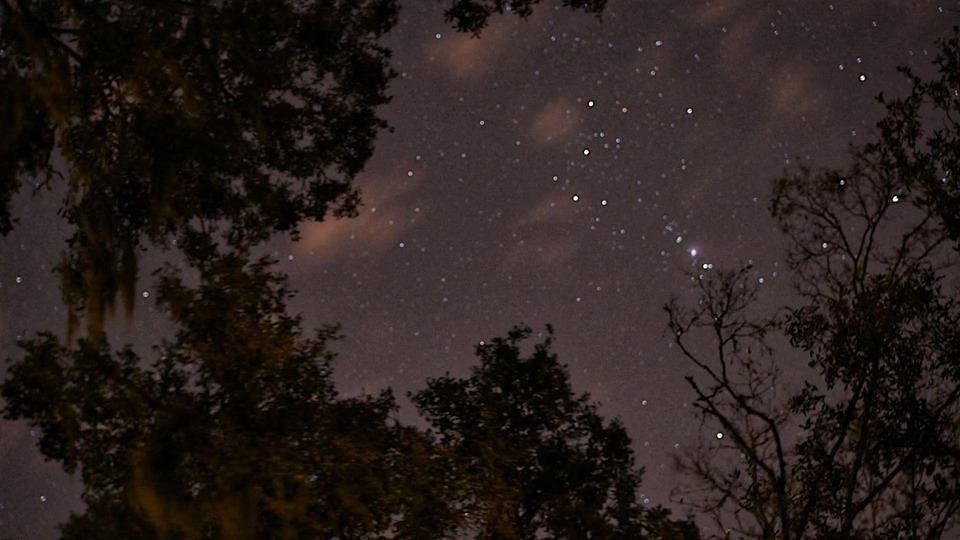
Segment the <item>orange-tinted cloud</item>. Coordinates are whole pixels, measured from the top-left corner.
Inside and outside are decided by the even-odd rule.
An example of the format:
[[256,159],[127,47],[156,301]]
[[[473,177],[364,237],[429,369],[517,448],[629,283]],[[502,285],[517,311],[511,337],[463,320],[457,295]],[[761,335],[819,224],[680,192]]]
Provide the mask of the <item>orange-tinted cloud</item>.
[[566,196],[551,194],[542,200],[535,206],[522,218],[520,223],[524,225],[532,223],[547,223],[557,221],[564,221],[574,214],[575,208],[573,204]]
[[404,203],[404,199],[412,192],[422,179],[422,173],[414,177],[398,176],[397,178],[385,179],[378,178],[364,183],[361,189],[364,205],[360,210],[360,215],[355,218],[333,219],[321,222],[311,222],[301,225],[301,240],[297,243],[295,248],[300,255],[307,255],[315,259],[326,260],[340,255],[347,250],[365,249],[380,250],[393,246],[410,224],[409,205]]
[[794,65],[781,70],[781,75],[772,89],[771,113],[775,115],[794,114],[801,114],[809,112],[816,106],[816,90],[813,84],[813,70],[807,66],[799,65]]
[[507,254],[503,260],[505,266],[528,265],[557,265],[565,262],[575,255],[579,243],[567,240],[556,240],[543,238],[526,241],[522,244],[516,244]]
[[542,264],[551,265],[560,264],[572,258],[580,243],[569,240],[557,240],[554,229],[558,224],[568,221],[575,211],[574,205],[566,195],[551,194],[543,199],[519,219],[518,225],[533,230],[532,234],[525,242],[514,245],[503,261],[505,265]]
[[456,33],[452,32],[433,42],[428,47],[428,57],[437,59],[455,78],[476,79],[492,71],[497,65],[496,59],[504,52],[509,41],[507,32],[496,23],[484,30],[482,38],[475,37],[470,34]]
[[543,107],[538,113],[531,128],[531,135],[537,142],[544,143],[551,141],[567,133],[575,126],[579,116],[569,100],[562,98],[557,98]]
[[714,0],[703,3],[695,13],[695,18],[704,23],[715,23],[723,18],[734,17],[740,14],[741,8],[745,6],[745,0]]
[[543,262],[548,265],[555,265],[565,262],[574,255],[578,247],[576,243],[559,241],[549,241],[544,243],[535,250],[537,254]]

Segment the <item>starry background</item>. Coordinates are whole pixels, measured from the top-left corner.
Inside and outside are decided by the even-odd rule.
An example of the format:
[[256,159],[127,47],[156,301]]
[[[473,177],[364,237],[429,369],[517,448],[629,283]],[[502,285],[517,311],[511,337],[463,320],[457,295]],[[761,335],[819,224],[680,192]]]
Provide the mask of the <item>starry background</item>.
[[[456,33],[443,22],[443,4],[428,0],[408,0],[387,43],[394,51],[393,102],[381,112],[395,130],[381,134],[375,155],[358,181],[365,200],[359,218],[305,225],[299,244],[280,239],[268,246],[299,292],[291,307],[310,326],[340,321],[346,338],[335,344],[339,389],[347,395],[393,387],[403,405],[402,418],[416,421],[405,392],[422,387],[426,377],[468,373],[475,345],[523,321],[541,332],[547,322],[555,326],[555,350],[570,369],[575,390],[590,392],[605,415],[621,417],[634,441],[638,462],[646,467],[643,502],[670,506],[669,493],[679,480],[671,457],[714,433],[698,424],[683,376],[694,370],[669,344],[662,304],[689,289],[689,272],[710,272],[752,261],[770,306],[789,297],[789,275],[781,260],[783,243],[766,209],[772,179],[799,165],[840,166],[850,144],[866,143],[883,111],[873,96],[903,94],[909,87],[894,67],[905,64],[929,74],[936,39],[960,21],[957,2],[887,1],[611,0],[601,20],[544,2],[531,18],[495,17],[480,39]],[[17,356],[16,339],[46,328],[62,329],[65,321],[52,267],[69,231],[56,214],[59,203],[56,192],[35,196],[24,192],[14,203],[22,224],[0,244],[0,357]],[[79,509],[80,486],[38,455],[34,435],[24,423],[0,423],[0,538],[51,538],[71,510]],[[115,339],[146,349],[169,329],[148,301],[140,302],[132,320],[113,323]],[[148,254],[146,269],[163,255]]]

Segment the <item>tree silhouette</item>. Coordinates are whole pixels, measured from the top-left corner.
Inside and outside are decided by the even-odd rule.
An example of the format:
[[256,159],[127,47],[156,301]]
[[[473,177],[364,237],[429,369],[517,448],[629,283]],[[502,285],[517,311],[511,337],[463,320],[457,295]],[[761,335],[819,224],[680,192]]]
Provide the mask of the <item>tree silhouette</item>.
[[887,115],[878,125],[880,133],[878,140],[865,148],[865,154],[879,160],[891,171],[895,171],[904,191],[912,196],[916,204],[933,212],[951,241],[960,243],[960,183],[956,175],[960,169],[960,152],[957,147],[960,136],[960,122],[956,115],[960,107],[960,98],[956,90],[960,84],[960,41],[956,26],[952,36],[941,41],[939,51],[934,61],[937,71],[937,78],[924,80],[905,67],[900,69],[912,82],[912,92],[904,98],[887,99],[881,94],[878,99],[886,107]]
[[413,399],[437,431],[424,433],[393,420],[396,404],[388,390],[375,397],[339,398],[333,386],[329,342],[337,337],[335,328],[321,328],[313,338],[302,335],[299,318],[286,315],[285,304],[291,293],[268,259],[249,262],[244,252],[192,260],[198,285],[189,287],[172,266],[160,272],[157,303],[177,325],[175,337],[158,345],[149,364],[129,347],[113,352],[105,340],[81,338],[69,349],[49,332],[22,343],[25,357],[12,363],[1,390],[8,419],[26,419],[40,431],[40,451],[83,479],[86,510],[62,526],[62,538],[348,538],[363,537],[432,538],[464,533],[483,538],[583,537],[602,538],[700,538],[693,523],[672,520],[664,508],[643,509],[635,500],[640,478],[626,432],[618,421],[605,422],[587,395],[574,396],[567,371],[550,351],[552,337],[537,346],[531,358],[520,358],[519,343],[531,330],[518,328],[478,349],[482,362],[470,379],[435,378]]
[[643,469],[636,467],[628,435],[618,420],[605,422],[586,393],[576,397],[571,389],[568,372],[551,351],[552,331],[548,325],[549,336],[527,357],[521,357],[519,344],[532,333],[529,327],[515,327],[507,336],[476,347],[481,362],[467,379],[445,377],[429,380],[427,388],[411,396],[434,430],[440,446],[450,449],[460,472],[466,479],[466,491],[459,496],[469,517],[466,527],[476,538],[533,538],[546,536],[560,538],[698,538],[697,528],[690,523],[670,521],[667,511],[659,508],[649,511],[637,504],[636,495]]
[[[46,182],[56,175],[50,161],[53,146],[65,160],[67,194],[62,213],[76,229],[59,269],[67,305],[88,315],[95,331],[102,327],[102,319],[119,292],[128,307],[132,304],[138,257],[145,241],[167,247],[193,232],[220,233],[234,246],[262,241],[275,231],[293,231],[302,219],[322,220],[331,209],[335,215],[353,215],[359,198],[350,183],[371,154],[374,137],[383,124],[374,109],[387,102],[388,51],[377,42],[395,23],[397,8],[394,0],[281,1],[271,2],[78,3],[65,1],[17,2],[2,0],[0,26],[0,87],[3,94],[0,116],[13,126],[0,148],[0,184],[7,202],[21,174]],[[4,231],[9,228],[9,210],[5,208]]]
[[[495,14],[502,14],[508,11],[522,18],[527,17],[532,14],[534,5],[539,4],[541,0],[439,0],[443,2],[450,2],[451,6],[446,10],[445,15],[447,21],[453,23],[459,31],[478,33],[486,26],[490,17]],[[563,0],[563,5],[589,13],[600,15],[605,8],[607,0]]]
[[[217,234],[234,247],[250,246],[277,232],[290,232],[295,238],[300,221],[355,215],[360,199],[351,182],[370,157],[376,135],[385,126],[375,109],[389,101],[386,86],[394,74],[389,65],[390,52],[379,41],[396,24],[397,0],[324,0],[80,3],[64,0],[23,1],[0,0],[0,121],[6,127],[0,138],[0,233],[7,234],[13,226],[9,203],[26,176],[37,190],[63,179],[67,191],[61,213],[76,229],[57,268],[72,330],[84,316],[92,334],[99,333],[119,294],[130,312],[140,252],[150,246],[173,247],[193,233]],[[459,29],[479,32],[492,12],[503,12],[509,4],[455,0],[446,13]],[[572,7],[599,12],[603,1],[565,0]],[[529,15],[534,0],[510,1],[509,8],[523,16]],[[63,170],[52,163],[55,153],[63,159]]]
[[[880,139],[855,151],[849,169],[815,172],[805,169],[776,183],[771,209],[789,240],[789,257],[801,303],[776,320],[761,320],[749,313],[758,286],[747,270],[699,280],[700,301],[696,309],[686,310],[674,302],[666,307],[679,349],[699,368],[699,376],[688,378],[704,418],[721,426],[724,437],[690,455],[684,464],[704,491],[688,491],[698,506],[712,513],[722,529],[738,535],[768,538],[938,538],[960,525],[960,371],[956,360],[960,351],[960,305],[949,279],[955,269],[951,243],[956,240],[955,213],[957,181],[946,168],[957,160],[958,132],[952,118],[956,97],[942,96],[937,89],[960,76],[957,36],[940,42],[940,79],[929,84],[914,78],[914,93],[907,99],[887,102],[887,116],[879,123]],[[781,332],[799,352],[807,356],[810,372],[799,391],[789,396],[776,388],[781,370],[765,339],[773,331]],[[694,347],[689,336],[700,328],[712,337],[715,352],[710,359]],[[933,96],[934,111],[921,109],[925,97]],[[921,125],[919,111],[929,114]]]
[[[334,328],[323,328],[312,339],[302,336],[299,318],[284,313],[289,291],[268,260],[248,261],[248,249],[279,231],[296,235],[301,220],[355,215],[360,200],[351,183],[369,158],[376,133],[385,126],[374,110],[388,101],[389,53],[378,41],[397,22],[395,0],[358,0],[259,2],[92,3],[0,0],[0,122],[9,127],[0,136],[0,234],[11,231],[10,200],[25,177],[40,191],[61,180],[67,191],[61,213],[76,228],[58,269],[72,329],[85,317],[89,336],[65,345],[49,332],[22,343],[26,357],[11,364],[2,392],[7,419],[24,418],[41,430],[40,451],[84,479],[86,512],[72,517],[62,530],[65,538],[149,538],[438,537],[463,527],[465,487],[453,456],[417,430],[396,424],[392,394],[348,399],[338,398],[330,377]],[[101,330],[119,295],[131,310],[140,252],[151,246],[180,249],[198,275],[198,286],[189,287],[172,266],[161,272],[158,303],[179,327],[174,339],[158,346],[151,361],[127,347],[113,351]],[[447,15],[459,28],[478,32],[492,13],[506,10],[499,2],[480,20],[457,1]],[[666,530],[674,526],[659,509],[646,514]],[[535,1],[511,2],[512,11],[526,17]],[[598,12],[603,2],[574,2],[570,6]]]
[[285,303],[290,294],[281,276],[272,272],[268,260],[249,262],[241,253],[198,262],[199,286],[189,287],[169,269],[162,274],[157,302],[179,327],[174,338],[159,345],[149,365],[128,347],[113,353],[104,340],[79,339],[75,348],[64,348],[51,333],[23,343],[26,356],[10,366],[8,379],[2,384],[6,418],[25,418],[42,432],[38,443],[44,456],[62,463],[66,472],[80,471],[87,510],[63,526],[63,538],[364,538],[388,532],[399,538],[438,537],[455,524],[460,515],[445,500],[447,461],[422,434],[393,421],[394,401],[388,390],[376,397],[339,398],[334,390],[328,342],[336,337],[334,328],[321,328],[313,338],[301,335],[299,318],[285,314]]

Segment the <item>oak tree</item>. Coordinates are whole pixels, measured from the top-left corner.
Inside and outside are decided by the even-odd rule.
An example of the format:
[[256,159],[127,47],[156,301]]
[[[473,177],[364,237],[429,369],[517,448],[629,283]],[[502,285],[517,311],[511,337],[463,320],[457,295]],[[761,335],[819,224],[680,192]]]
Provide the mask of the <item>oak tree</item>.
[[6,402],[5,417],[22,418],[38,429],[40,451],[72,473],[78,470],[84,485],[85,513],[72,516],[62,529],[63,538],[357,538],[390,533],[399,538],[438,537],[454,526],[460,516],[443,495],[449,471],[447,460],[420,431],[397,424],[395,401],[388,390],[376,396],[338,397],[334,387],[329,343],[336,338],[335,328],[322,328],[312,336],[302,334],[299,317],[287,315],[284,306],[291,293],[267,260],[248,261],[243,254],[230,254],[197,263],[199,285],[189,286],[175,271],[162,272],[157,303],[178,326],[174,337],[157,346],[151,358],[140,357],[129,346],[113,352],[105,340],[79,339],[74,346],[64,346],[51,333],[23,342],[25,357],[13,362],[0,390]]
[[476,538],[647,538],[698,538],[697,528],[691,523],[671,520],[664,508],[646,509],[636,499],[643,469],[636,466],[630,439],[619,420],[605,421],[588,394],[576,395],[571,388],[568,371],[551,350],[553,338],[549,325],[547,338],[528,356],[521,355],[520,344],[532,334],[529,327],[514,327],[505,338],[497,338],[476,348],[480,362],[465,379],[448,376],[428,380],[427,388],[413,395],[413,401],[431,426],[440,446],[450,451],[460,475],[466,478],[465,491],[457,497],[470,519],[463,525]]

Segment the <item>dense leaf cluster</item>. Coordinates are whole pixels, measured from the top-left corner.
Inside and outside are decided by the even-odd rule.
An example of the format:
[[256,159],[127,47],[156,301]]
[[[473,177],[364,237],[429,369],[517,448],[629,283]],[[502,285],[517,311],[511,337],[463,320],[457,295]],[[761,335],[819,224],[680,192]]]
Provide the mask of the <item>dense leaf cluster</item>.
[[420,473],[404,467],[401,457],[410,453],[409,464],[440,457],[416,455],[430,446],[424,436],[391,420],[396,408],[391,394],[349,399],[338,398],[331,379],[332,354],[327,347],[336,329],[324,328],[311,337],[301,335],[299,319],[285,314],[286,289],[282,279],[270,271],[268,261],[246,262],[243,257],[232,256],[201,266],[199,287],[189,289],[177,276],[163,275],[157,302],[180,327],[174,339],[159,345],[149,363],[127,347],[113,353],[103,341],[79,340],[75,348],[62,347],[50,333],[25,343],[26,358],[14,364],[2,389],[9,418],[26,417],[41,430],[40,447],[47,457],[60,461],[69,473],[79,468],[85,487],[86,514],[73,517],[63,530],[66,538],[158,537],[165,538],[364,537],[392,527],[406,533],[410,516],[438,511],[399,486],[429,489]]
[[[511,12],[522,18],[530,16],[533,12],[534,5],[539,4],[542,0],[439,0],[442,2],[451,4],[445,13],[447,21],[454,24],[459,31],[478,33],[487,26],[489,18],[493,15]],[[587,13],[593,13],[600,17],[608,0],[563,0],[563,5]]]
[[[10,230],[9,199],[24,174],[42,184],[61,177],[67,186],[62,214],[76,228],[59,268],[65,299],[74,317],[85,313],[96,333],[119,293],[130,308],[140,251],[149,244],[168,247],[193,234],[218,235],[236,247],[259,242],[276,232],[293,231],[303,219],[322,220],[329,211],[345,216],[355,213],[359,196],[350,183],[371,155],[375,135],[384,125],[374,110],[388,101],[389,53],[378,41],[395,23],[398,7],[394,0],[175,2],[4,1],[0,3],[0,116],[10,128],[0,140],[0,202],[4,202],[2,231]],[[52,165],[53,151],[63,159],[62,167]]]
[[[390,52],[379,40],[396,25],[398,0],[327,0],[155,2],[77,2],[65,0],[1,0],[0,5],[0,121],[5,128],[0,137],[0,234],[9,233],[15,221],[10,212],[12,197],[26,177],[38,189],[55,186],[66,195],[60,212],[75,229],[58,269],[72,329],[85,317],[93,334],[100,331],[119,294],[128,311],[132,309],[140,252],[152,246],[182,246],[191,234],[213,235],[237,248],[258,243],[281,231],[294,234],[302,221],[355,215],[361,198],[351,183],[370,157],[377,133],[387,125],[377,115],[377,108],[389,102],[387,86],[394,73],[389,64]],[[527,17],[537,0],[486,1],[454,0],[446,11],[447,20],[459,29],[480,32],[490,15],[508,10]],[[604,0],[563,0],[569,7],[600,13]]]
[[642,508],[636,499],[642,470],[635,466],[630,439],[619,421],[605,422],[586,393],[577,397],[570,388],[568,372],[551,350],[552,330],[548,327],[550,334],[526,359],[520,355],[519,343],[530,335],[530,328],[514,328],[507,336],[476,347],[481,362],[467,379],[444,377],[428,381],[428,388],[412,396],[414,402],[439,435],[440,444],[449,449],[466,479],[468,510],[480,538],[533,538],[543,534],[559,538],[644,538],[653,532],[656,537],[697,538],[695,526],[670,522],[659,508],[651,512]]
[[532,358],[521,358],[518,346],[531,330],[519,329],[479,350],[481,365],[469,379],[434,379],[413,399],[436,431],[420,431],[396,422],[396,403],[388,390],[378,396],[350,398],[338,397],[332,382],[330,341],[336,338],[335,328],[324,328],[311,337],[302,335],[299,318],[285,314],[286,280],[271,270],[271,260],[250,261],[240,253],[197,264],[199,284],[191,288],[171,268],[161,274],[157,303],[177,325],[175,337],[157,346],[152,359],[141,358],[128,347],[112,352],[103,340],[81,339],[68,348],[49,333],[23,343],[25,358],[14,362],[2,387],[7,418],[25,418],[40,430],[40,451],[84,479],[86,513],[71,518],[62,531],[65,538],[113,538],[121,531],[143,538],[370,538],[388,535],[398,538],[430,538],[468,534],[480,538],[531,538],[545,533],[555,537],[642,538],[652,529],[672,538],[696,538],[692,525],[673,522],[662,509],[645,510],[636,499],[641,470],[635,466],[629,438],[619,422],[605,422],[587,396],[573,396],[567,371],[550,351],[550,339],[538,345]]

